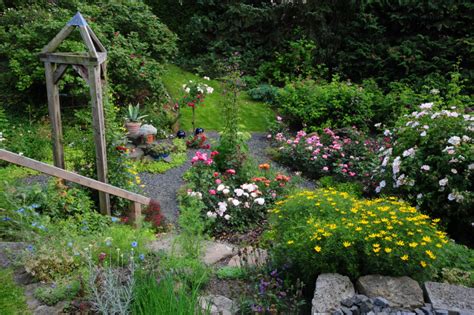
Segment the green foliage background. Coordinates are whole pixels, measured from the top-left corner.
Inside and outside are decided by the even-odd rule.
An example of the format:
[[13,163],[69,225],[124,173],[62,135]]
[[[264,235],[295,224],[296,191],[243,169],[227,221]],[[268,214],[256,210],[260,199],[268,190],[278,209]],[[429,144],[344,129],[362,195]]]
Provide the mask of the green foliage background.
[[[149,9],[144,3],[128,2],[119,3],[112,1],[98,4],[94,1],[50,1],[38,0],[3,4],[11,7],[0,14],[0,97],[4,102],[5,107],[17,110],[28,106],[46,111],[46,90],[44,86],[44,68],[37,55],[40,51],[61,29],[77,11],[81,12],[108,51],[108,81],[117,103],[123,104],[148,101],[162,103],[165,99],[165,90],[160,77],[163,70],[163,65],[173,57],[177,50],[176,37]],[[84,82],[70,70],[61,82],[62,104],[76,106],[88,102],[88,89]],[[85,51],[79,32],[75,31],[61,45],[57,50],[64,51]]]
[[203,68],[216,69],[220,59],[237,50],[242,54],[242,67],[247,73],[255,74],[264,61],[279,61],[275,53],[287,49],[288,41],[303,39],[312,40],[316,46],[313,51],[313,64],[327,64],[330,74],[341,73],[355,81],[360,81],[364,78],[373,77],[384,85],[395,80],[417,81],[418,77],[433,73],[443,75],[451,69],[451,65],[460,59],[463,73],[471,82],[474,76],[473,63],[474,4],[470,1],[354,1],[344,0],[332,1],[310,0],[303,4],[298,1],[288,4],[274,4],[262,0],[226,1],[204,0],[183,0],[181,6],[174,0],[146,0],[153,10],[180,38],[181,62],[189,67],[209,71]]

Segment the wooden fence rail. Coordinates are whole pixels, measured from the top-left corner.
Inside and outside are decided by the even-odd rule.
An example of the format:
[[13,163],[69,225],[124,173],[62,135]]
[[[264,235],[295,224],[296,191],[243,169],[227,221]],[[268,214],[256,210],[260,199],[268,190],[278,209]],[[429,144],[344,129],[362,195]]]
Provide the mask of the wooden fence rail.
[[6,150],[0,149],[0,159],[18,165],[25,167],[56,177],[72,182],[106,193],[120,197],[132,201],[131,206],[131,219],[135,222],[141,217],[141,205],[150,205],[151,198],[138,194],[92,179],[54,166],[35,160],[17,154]]

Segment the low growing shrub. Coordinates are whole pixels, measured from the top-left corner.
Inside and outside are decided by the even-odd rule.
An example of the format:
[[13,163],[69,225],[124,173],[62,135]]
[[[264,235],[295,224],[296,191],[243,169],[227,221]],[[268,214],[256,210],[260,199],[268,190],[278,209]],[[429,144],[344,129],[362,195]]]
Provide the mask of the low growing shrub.
[[270,218],[271,226],[267,236],[273,246],[272,250],[276,258],[281,264],[289,263],[297,275],[303,275],[311,282],[319,273],[335,272],[347,275],[354,279],[362,275],[377,273],[396,276],[407,275],[419,279],[432,279],[445,264],[444,246],[449,242],[445,233],[437,229],[439,219],[432,220],[426,215],[420,213],[413,207],[394,198],[368,200],[355,198],[346,192],[342,192],[331,189],[322,189],[314,191],[303,191],[290,195],[287,199],[277,202]]

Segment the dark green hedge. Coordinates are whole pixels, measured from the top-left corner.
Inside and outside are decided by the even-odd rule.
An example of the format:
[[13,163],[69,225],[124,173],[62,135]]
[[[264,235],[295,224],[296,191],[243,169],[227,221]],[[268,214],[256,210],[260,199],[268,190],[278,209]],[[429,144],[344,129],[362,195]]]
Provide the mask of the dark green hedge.
[[453,64],[459,61],[464,76],[473,82],[474,74],[474,47],[473,43],[474,25],[474,3],[468,0],[456,1],[360,1],[338,0],[333,1],[307,0],[307,4],[283,4],[273,5],[268,1],[247,1],[183,0],[180,6],[176,0],[146,0],[154,11],[181,39],[182,63],[191,68],[200,68],[204,71],[215,71],[218,67],[219,59],[227,57],[231,52],[238,51],[242,53],[242,67],[247,73],[255,74],[262,62],[274,60],[275,52],[284,50],[288,41],[304,38],[314,41],[317,46],[313,53],[315,64],[326,64],[329,68],[328,75],[337,72],[356,82],[373,76],[383,86],[392,81],[404,80],[415,82],[419,78],[432,73],[444,74],[451,70]]

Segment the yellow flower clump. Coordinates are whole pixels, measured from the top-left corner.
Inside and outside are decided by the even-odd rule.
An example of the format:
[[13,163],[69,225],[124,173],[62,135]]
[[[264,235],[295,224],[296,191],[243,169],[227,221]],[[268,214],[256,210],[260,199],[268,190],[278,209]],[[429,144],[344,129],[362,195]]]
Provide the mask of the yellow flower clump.
[[[412,206],[393,197],[373,199],[359,199],[345,192],[340,192],[330,188],[313,191],[304,191],[288,196],[285,200],[277,202],[275,208],[269,211],[277,215],[273,226],[279,229],[288,229],[286,234],[279,230],[269,234],[280,237],[291,235],[291,242],[296,244],[307,241],[309,250],[315,255],[323,255],[329,251],[357,249],[366,255],[379,257],[383,259],[393,259],[398,262],[414,264],[426,268],[438,258],[436,254],[448,241],[446,233],[436,229],[439,219],[432,220],[426,215],[419,212]],[[296,209],[305,209],[300,212]],[[304,222],[302,226],[298,222]]]

